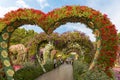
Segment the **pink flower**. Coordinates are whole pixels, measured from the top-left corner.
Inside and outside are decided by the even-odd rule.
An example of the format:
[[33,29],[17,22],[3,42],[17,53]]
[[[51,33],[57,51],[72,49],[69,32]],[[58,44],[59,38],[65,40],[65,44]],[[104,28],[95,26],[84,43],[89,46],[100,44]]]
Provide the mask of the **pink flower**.
[[16,71],[22,68],[22,66],[18,65],[14,65],[13,67],[15,71]]

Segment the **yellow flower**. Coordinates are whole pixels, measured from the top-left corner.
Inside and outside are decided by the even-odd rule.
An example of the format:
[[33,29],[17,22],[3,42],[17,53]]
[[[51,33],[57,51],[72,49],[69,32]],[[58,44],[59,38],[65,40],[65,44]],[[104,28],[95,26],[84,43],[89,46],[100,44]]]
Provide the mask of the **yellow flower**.
[[10,32],[14,31],[14,28],[12,26],[8,26],[7,29],[8,32]]
[[3,40],[7,40],[9,38],[9,34],[6,32],[7,33],[3,33],[2,36]]
[[7,48],[7,46],[8,46],[6,42],[4,42],[4,41],[0,43],[0,46],[3,48]]
[[8,71],[7,69],[7,73],[9,76],[13,76],[14,75],[14,71],[10,69]]
[[10,66],[10,62],[8,60],[4,60],[4,65],[8,67]]
[[8,55],[7,51],[3,50],[1,53],[1,54],[4,58],[8,57]]

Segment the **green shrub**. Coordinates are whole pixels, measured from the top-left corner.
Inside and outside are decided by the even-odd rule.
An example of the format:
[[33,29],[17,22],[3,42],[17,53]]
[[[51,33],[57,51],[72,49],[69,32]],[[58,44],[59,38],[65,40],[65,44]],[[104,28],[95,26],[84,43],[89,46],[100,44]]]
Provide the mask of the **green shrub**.
[[54,69],[54,65],[53,61],[49,59],[44,66],[47,72],[52,71],[50,70]]
[[7,80],[5,76],[4,78],[1,74],[0,76],[0,80]]
[[74,78],[74,80],[115,80],[113,79],[112,79],[106,75],[106,73],[100,69],[97,68],[97,67],[92,70],[88,71],[89,65],[88,64],[81,61],[75,61],[73,65],[73,70],[74,74],[73,72]]
[[17,71],[14,76],[15,80],[28,80],[29,77],[29,80],[33,80],[37,77],[43,73],[42,68],[38,66],[37,67],[33,66],[28,66],[30,67],[25,67]]
[[114,80],[112,79],[106,75],[106,73],[100,69],[96,68],[90,71],[87,71],[87,72],[81,75],[79,80]]
[[0,68],[0,80],[7,80],[5,76],[5,74],[3,68]]
[[[21,69],[16,72],[15,71],[14,79],[17,80],[33,80],[40,76],[40,75],[44,74],[44,73],[40,65],[34,65],[30,66],[32,65],[28,66],[29,65],[25,66],[25,67]],[[44,66],[47,72],[53,69],[53,62],[52,61],[48,61]]]
[[75,61],[74,60],[73,67],[73,72],[74,80],[79,80],[81,74],[82,75],[85,71],[86,73],[87,68],[88,70],[88,65],[84,63],[81,61],[77,61],[79,60]]

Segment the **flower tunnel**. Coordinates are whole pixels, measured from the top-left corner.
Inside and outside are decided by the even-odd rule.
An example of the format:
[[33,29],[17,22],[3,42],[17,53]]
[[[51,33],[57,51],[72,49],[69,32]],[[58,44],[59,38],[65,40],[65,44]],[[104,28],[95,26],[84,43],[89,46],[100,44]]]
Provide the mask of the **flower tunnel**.
[[64,7],[55,9],[50,12],[49,12],[46,14],[39,10],[29,9],[19,9],[15,11],[12,11],[6,14],[5,17],[0,19],[0,60],[1,60],[4,67],[4,70],[7,76],[7,79],[9,80],[13,80],[14,71],[12,66],[10,62],[9,55],[8,51],[10,38],[15,29],[16,29],[22,25],[29,24],[33,25],[37,25],[43,29],[47,34],[50,34],[57,28],[61,25],[62,25],[68,22],[79,22],[85,24],[88,28],[92,29],[96,37],[96,41],[97,47],[93,61],[89,69],[91,70],[94,66],[99,66],[99,67],[104,69],[107,70],[114,65],[114,62],[116,58],[117,44],[117,33],[115,27],[110,21],[106,14],[101,14],[100,12],[86,6],[66,6]]

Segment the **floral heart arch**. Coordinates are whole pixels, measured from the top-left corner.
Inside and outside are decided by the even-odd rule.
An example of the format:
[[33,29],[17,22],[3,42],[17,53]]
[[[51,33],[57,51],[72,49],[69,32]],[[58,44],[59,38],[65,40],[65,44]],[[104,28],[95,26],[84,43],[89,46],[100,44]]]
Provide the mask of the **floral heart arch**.
[[46,14],[39,10],[29,9],[19,9],[15,11],[12,11],[6,14],[4,18],[0,19],[0,58],[4,66],[4,70],[7,76],[7,79],[9,80],[13,80],[14,71],[11,65],[8,55],[8,50],[10,37],[11,35],[14,31],[16,29],[20,26],[25,24],[29,24],[34,25],[34,24],[39,26],[48,34],[52,33],[55,29],[59,27],[59,26],[68,22],[78,22],[86,24],[87,26],[88,27],[93,30],[93,31],[96,36],[97,49],[92,63],[91,64],[89,69],[91,69],[95,66],[98,66],[107,72],[109,68],[113,66],[116,58],[117,42],[117,33],[115,27],[109,20],[105,14],[103,16],[100,12],[86,6],[67,6],[60,8],[52,10],[54,11],[49,12]]

